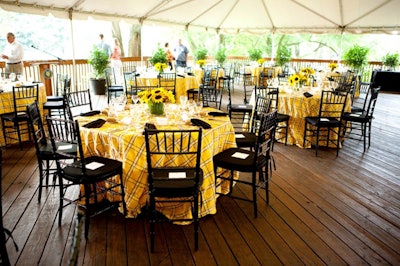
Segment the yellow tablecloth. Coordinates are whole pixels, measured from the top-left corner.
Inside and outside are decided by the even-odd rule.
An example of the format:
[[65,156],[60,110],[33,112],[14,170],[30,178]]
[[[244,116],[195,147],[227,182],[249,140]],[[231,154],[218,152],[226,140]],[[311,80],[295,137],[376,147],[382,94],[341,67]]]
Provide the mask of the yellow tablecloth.
[[[105,123],[101,128],[89,129],[81,126],[81,134],[85,154],[90,155],[97,155],[119,160],[123,162],[123,175],[126,195],[125,199],[128,211],[128,217],[135,217],[141,212],[141,208],[146,205],[148,185],[147,184],[147,168],[144,136],[142,135],[145,122],[151,122],[155,124],[157,128],[180,128],[193,127],[190,125],[164,125],[157,124],[157,117],[151,116],[140,120],[140,124],[136,127],[119,123]],[[213,118],[205,116],[201,118],[212,126],[212,128],[203,130],[201,164],[204,174],[204,179],[201,189],[201,203],[199,212],[199,216],[202,217],[208,214],[215,214],[217,196],[215,192],[213,165],[212,159],[214,155],[228,148],[236,146],[234,131],[228,117],[223,117]],[[191,209],[189,204],[164,203],[157,205],[157,209],[168,218],[174,218],[191,217]],[[105,115],[98,115],[93,117],[78,117],[81,125],[99,118],[107,119]],[[130,116],[129,111],[124,111],[119,116],[120,119]],[[228,188],[224,187],[222,192],[226,193]],[[113,200],[110,194],[108,199]]]
[[[175,99],[177,103],[179,103],[179,99],[182,95],[186,96],[187,94],[187,90],[191,88],[197,88],[199,87],[199,83],[198,79],[194,76],[185,76],[184,78],[177,76],[176,79],[176,95]],[[157,77],[139,77],[138,80],[138,85],[141,86],[156,86],[158,85],[158,81]]]
[[[13,84],[1,84],[0,88],[4,91],[0,93],[0,114],[11,112],[14,110],[14,105],[12,89]],[[43,111],[42,107],[44,102],[46,102],[46,93],[44,85],[41,83],[39,83],[39,89],[38,102],[42,115]],[[1,129],[0,127],[0,145],[1,146],[5,145],[3,133]],[[28,139],[27,135],[23,135],[23,140],[27,140]],[[0,122],[0,126],[2,128],[1,121]],[[19,141],[15,140],[15,144]]]
[[[287,143],[292,145],[296,145],[303,148],[311,148],[310,142],[306,142],[306,147],[303,142],[304,131],[305,121],[305,117],[310,116],[318,116],[319,112],[321,97],[321,88],[309,88],[298,91],[291,91],[290,89],[286,92],[283,87],[279,87],[278,111],[279,113],[286,114],[290,116],[289,121],[289,128],[288,132]],[[345,111],[347,112],[351,110],[351,98],[349,94],[346,104]],[[307,98],[302,94],[306,91],[310,92],[314,96]],[[254,103],[254,94],[251,99],[251,102]],[[279,139],[279,135],[277,132],[277,139]],[[280,139],[280,141],[284,142],[284,139]]]

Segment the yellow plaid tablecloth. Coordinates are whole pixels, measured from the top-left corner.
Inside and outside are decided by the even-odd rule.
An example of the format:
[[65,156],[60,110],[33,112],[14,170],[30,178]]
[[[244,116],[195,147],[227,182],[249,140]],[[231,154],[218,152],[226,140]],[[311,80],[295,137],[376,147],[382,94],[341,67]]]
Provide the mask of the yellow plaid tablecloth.
[[[305,147],[303,141],[305,122],[305,117],[310,116],[318,116],[319,112],[321,97],[321,89],[317,88],[312,88],[312,90],[308,90],[313,96],[308,98],[303,95],[304,91],[303,90],[290,92],[290,93],[285,92],[282,87],[279,88],[278,111],[279,113],[286,114],[290,116],[289,121],[289,127],[287,139],[287,143],[292,145],[296,145],[302,148],[311,148],[311,144],[309,141]],[[346,104],[345,111],[348,112],[351,110],[351,98],[349,94]],[[254,104],[255,100],[255,96],[253,94],[250,102]],[[280,138],[279,133],[277,133],[277,139],[280,139],[279,141],[284,142],[284,139],[281,139]]]
[[[143,134],[143,123],[139,129],[119,123],[111,123],[107,122],[101,128],[89,129],[81,126],[81,134],[85,155],[97,155],[119,160],[123,162],[123,178],[126,194],[125,199],[128,211],[128,217],[135,217],[141,212],[141,208],[146,205],[148,188],[147,179],[147,167],[145,145],[145,140]],[[210,214],[216,214],[216,202],[217,198],[214,181],[215,179],[212,159],[214,155],[228,148],[236,146],[234,131],[228,117],[220,117],[216,118],[206,117],[201,118],[210,124],[213,128],[203,130],[201,162],[201,167],[204,173],[204,179],[201,189],[201,201],[199,213],[200,217]],[[188,218],[192,217],[191,208],[189,203],[159,203],[156,208],[168,218]],[[142,122],[151,122],[155,124],[157,128],[181,128],[192,127],[191,125],[167,126],[158,125],[154,117],[150,117],[148,121]],[[82,125],[99,118],[108,119],[102,115],[98,115],[93,117],[79,117],[80,125]],[[227,193],[227,187],[223,187],[223,193]],[[112,195],[108,195],[108,200],[113,200]],[[119,117],[130,116],[127,113]]]
[[[184,95],[185,97],[187,94],[187,90],[193,88],[198,88],[199,84],[198,79],[194,76],[187,76],[184,78],[177,76],[176,79],[176,94],[175,99],[178,104],[179,102],[180,96]],[[158,79],[155,77],[139,77],[138,80],[138,85],[141,86],[157,86],[158,84]]]
[[[2,84],[1,89],[4,91],[0,93],[0,114],[11,112],[14,110],[14,105],[12,88],[12,84]],[[44,85],[41,83],[39,83],[39,89],[38,102],[41,113],[43,114],[43,110],[42,107],[44,102],[46,102],[46,93]],[[5,145],[4,138],[2,130],[0,130],[0,146],[1,146]],[[28,136],[27,135],[23,135],[23,140],[28,140]],[[17,143],[18,141],[16,138],[15,142]],[[2,126],[2,124],[1,126],[0,124],[0,129]],[[0,123],[1,124],[1,120]]]

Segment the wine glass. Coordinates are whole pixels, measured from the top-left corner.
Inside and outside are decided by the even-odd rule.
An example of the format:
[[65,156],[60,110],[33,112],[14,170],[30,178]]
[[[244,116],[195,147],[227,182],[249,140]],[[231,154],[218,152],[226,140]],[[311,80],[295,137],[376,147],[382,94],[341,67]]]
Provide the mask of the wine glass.
[[15,81],[16,77],[16,73],[13,72],[9,74],[10,81],[13,82]]
[[186,95],[183,95],[179,97],[181,106],[186,107],[188,100]]
[[132,101],[135,105],[136,104],[138,103],[140,99],[138,95],[133,95],[132,97]]
[[198,101],[197,103],[196,101],[195,108],[195,113],[199,116],[200,116],[203,108],[203,104],[202,101]]

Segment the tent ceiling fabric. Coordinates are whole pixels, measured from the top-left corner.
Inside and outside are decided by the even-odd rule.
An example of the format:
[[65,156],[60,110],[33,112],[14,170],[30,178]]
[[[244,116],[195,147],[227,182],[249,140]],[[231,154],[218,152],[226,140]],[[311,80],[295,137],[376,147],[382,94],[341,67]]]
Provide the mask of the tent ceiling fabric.
[[269,33],[273,32],[280,33],[339,33],[343,32],[358,33],[389,33],[400,30],[400,0],[263,0],[113,0],[23,0],[15,1],[7,0],[0,0],[0,7],[6,10],[24,13],[30,13],[46,15],[50,13],[57,17],[77,19],[85,19],[89,17],[96,19],[122,19],[133,23],[179,25],[187,29],[200,28],[216,31],[222,33]]

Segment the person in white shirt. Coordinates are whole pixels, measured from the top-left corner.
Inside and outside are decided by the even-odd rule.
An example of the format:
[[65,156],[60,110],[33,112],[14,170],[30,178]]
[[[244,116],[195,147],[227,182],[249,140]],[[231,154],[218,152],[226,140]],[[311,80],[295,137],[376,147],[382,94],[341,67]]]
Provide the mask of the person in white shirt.
[[14,73],[18,74],[18,73],[22,74],[23,72],[23,64],[22,60],[24,55],[24,51],[22,45],[19,43],[15,41],[15,36],[13,33],[9,32],[8,34],[7,32],[7,38],[8,44],[5,49],[3,54],[1,54],[1,58],[6,60],[6,64],[5,71],[9,73]]

